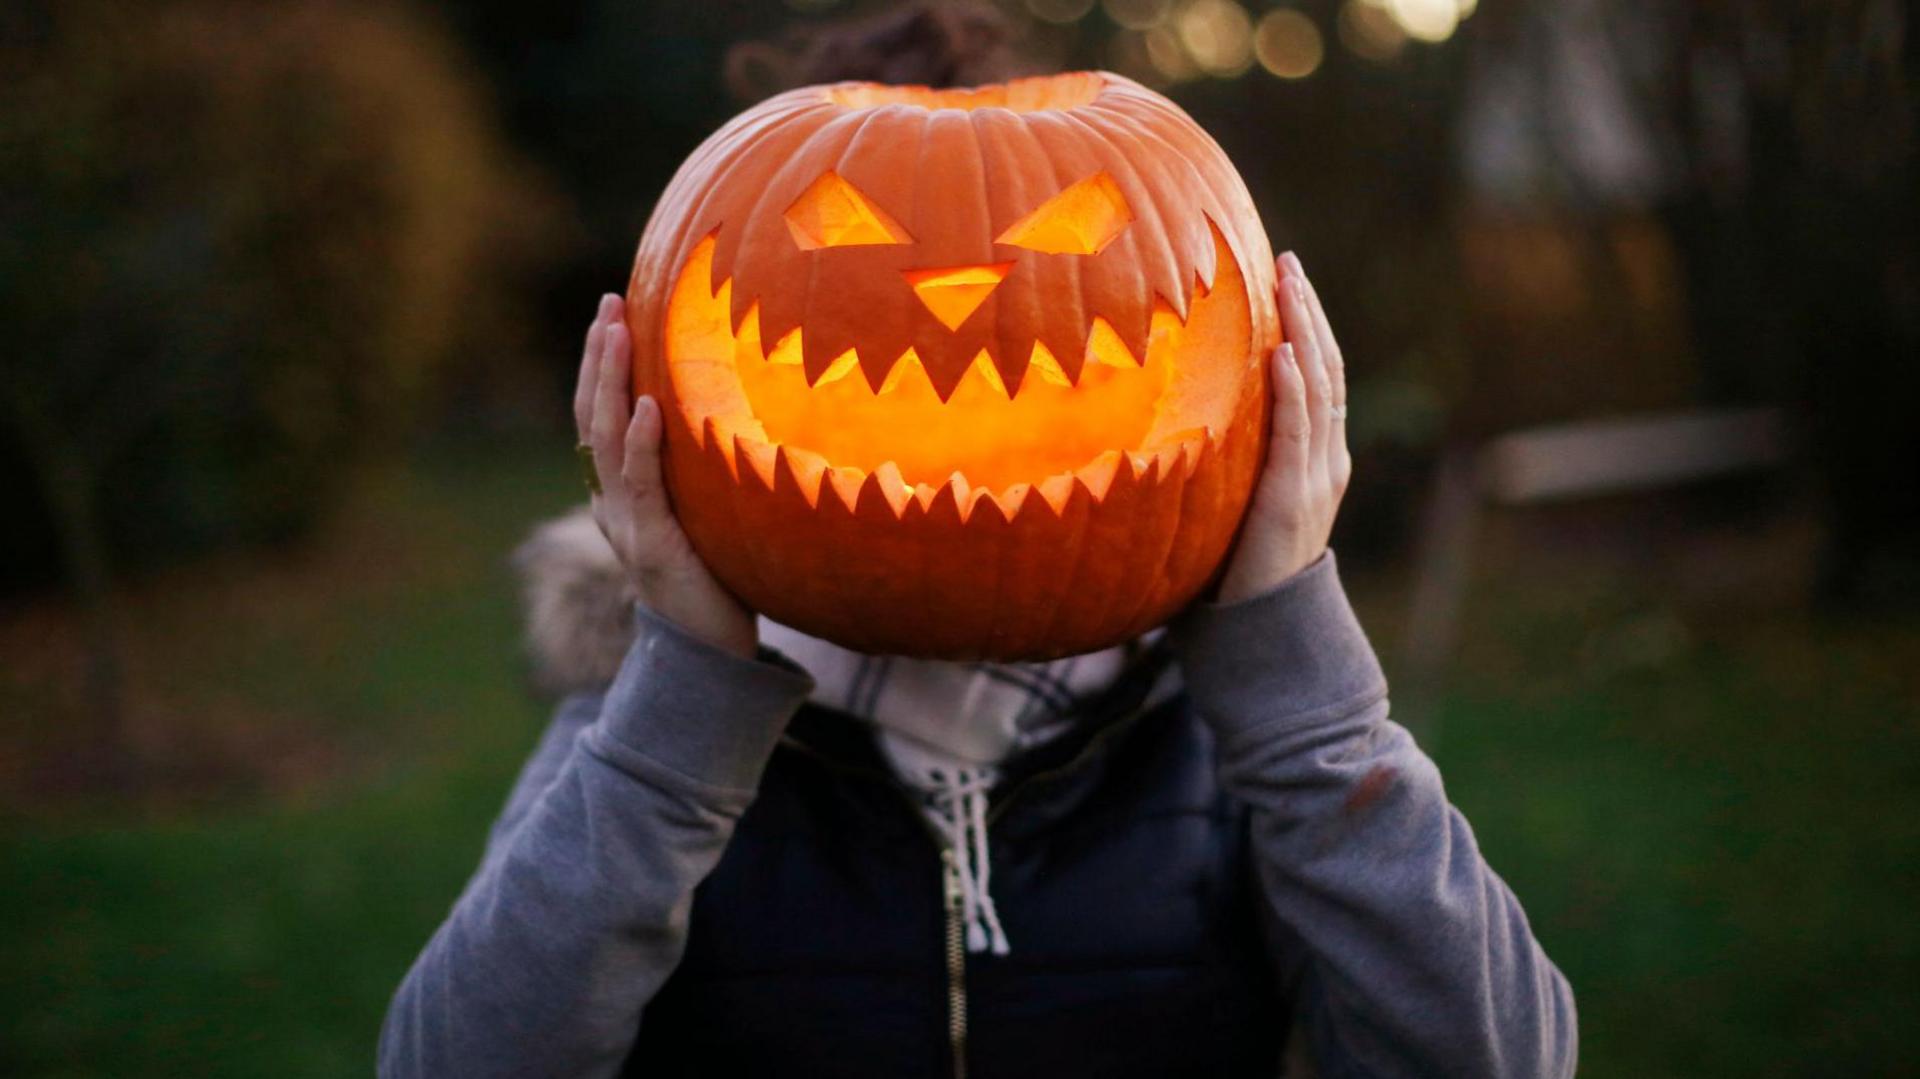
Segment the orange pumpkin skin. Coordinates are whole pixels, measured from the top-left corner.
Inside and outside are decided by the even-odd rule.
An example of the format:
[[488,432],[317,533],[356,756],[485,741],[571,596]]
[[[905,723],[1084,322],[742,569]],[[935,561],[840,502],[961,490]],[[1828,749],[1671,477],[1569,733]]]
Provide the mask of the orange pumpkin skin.
[[1104,648],[1162,623],[1207,587],[1231,546],[1262,459],[1268,414],[1265,359],[1279,339],[1271,252],[1246,188],[1216,143],[1169,100],[1115,74],[1085,72],[948,92],[854,83],[791,90],[737,116],[692,154],[663,194],[641,239],[626,300],[635,343],[635,392],[655,394],[666,418],[665,478],[683,529],[718,579],[748,605],[775,620],[862,652],[954,659],[1043,659]]

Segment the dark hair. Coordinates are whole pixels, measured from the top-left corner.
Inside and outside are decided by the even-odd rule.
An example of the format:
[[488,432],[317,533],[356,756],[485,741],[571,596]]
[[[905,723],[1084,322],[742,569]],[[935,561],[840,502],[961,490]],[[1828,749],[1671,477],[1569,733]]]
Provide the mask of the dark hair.
[[724,69],[728,88],[741,101],[751,101],[796,86],[854,80],[939,87],[974,85],[1004,80],[1029,71],[1014,48],[1012,28],[996,10],[976,3],[922,2],[871,16],[795,27],[776,41],[745,42],[729,50]]

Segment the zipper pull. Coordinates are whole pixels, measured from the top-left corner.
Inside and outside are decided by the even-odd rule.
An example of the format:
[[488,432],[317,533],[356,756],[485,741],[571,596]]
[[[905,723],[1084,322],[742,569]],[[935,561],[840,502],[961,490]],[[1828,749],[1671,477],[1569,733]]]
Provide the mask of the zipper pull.
[[954,849],[950,847],[944,847],[940,853],[943,866],[943,888],[945,901],[950,911],[964,908],[964,892],[961,880],[961,874]]

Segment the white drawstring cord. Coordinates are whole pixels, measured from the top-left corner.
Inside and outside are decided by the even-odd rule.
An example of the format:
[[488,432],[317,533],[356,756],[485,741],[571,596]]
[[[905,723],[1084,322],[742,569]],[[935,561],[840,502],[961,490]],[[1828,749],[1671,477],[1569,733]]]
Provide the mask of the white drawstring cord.
[[990,862],[985,814],[988,792],[995,778],[991,772],[968,769],[938,769],[930,777],[936,783],[930,797],[941,830],[953,855],[967,929],[967,951],[975,953],[989,951],[997,955],[1007,955],[1010,948],[989,890]]

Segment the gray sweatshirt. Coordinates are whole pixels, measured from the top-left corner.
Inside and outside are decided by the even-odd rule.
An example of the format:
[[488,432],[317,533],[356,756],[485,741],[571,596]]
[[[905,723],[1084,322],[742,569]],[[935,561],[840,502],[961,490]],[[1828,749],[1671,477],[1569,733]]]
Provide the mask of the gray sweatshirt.
[[[1194,707],[1215,734],[1222,783],[1252,810],[1252,844],[1263,893],[1293,953],[1275,960],[1301,964],[1299,1001],[1314,1057],[1323,1076],[1454,1076],[1484,1078],[1573,1075],[1578,1037],[1571,988],[1534,940],[1517,899],[1482,859],[1468,822],[1447,801],[1437,769],[1387,713],[1385,680],[1327,556],[1271,592],[1233,605],[1199,605],[1173,624],[1171,636]],[[475,875],[398,989],[382,1031],[378,1063],[381,1076],[609,1076],[620,1072],[648,1004],[681,959],[694,890],[717,863],[786,724],[806,698],[811,681],[793,666],[721,653],[641,608],[634,642],[605,696],[576,698],[561,709],[519,778]]]

